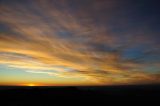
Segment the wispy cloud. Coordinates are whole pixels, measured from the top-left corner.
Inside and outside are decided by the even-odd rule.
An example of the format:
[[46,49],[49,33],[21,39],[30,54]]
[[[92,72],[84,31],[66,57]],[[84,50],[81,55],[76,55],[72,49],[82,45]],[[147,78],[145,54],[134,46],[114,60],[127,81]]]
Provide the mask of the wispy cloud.
[[[97,6],[105,6],[102,1],[97,3],[91,2],[89,9],[87,5],[73,4],[78,6],[76,10],[71,5],[72,2],[59,1],[55,1],[49,2],[48,0],[42,1],[44,0],[36,1],[26,1],[10,3],[0,3],[0,25],[3,29],[0,33],[0,64],[6,64],[10,67],[34,70],[32,71],[26,71],[32,73],[37,73],[60,76],[65,77],[73,77],[71,76],[89,78],[104,84],[124,84],[156,82],[160,82],[159,75],[159,70],[156,74],[145,70],[152,65],[155,69],[160,67],[158,63],[159,63],[159,44],[155,44],[155,38],[145,35],[148,31],[135,32],[129,31],[123,36],[112,32],[109,25],[99,22],[100,18],[102,17],[109,23],[111,15],[104,15],[100,12],[107,8],[103,8],[100,11]],[[106,9],[109,13],[116,8],[115,2],[105,2],[106,5],[111,5]],[[57,68],[58,65],[62,68]],[[85,12],[85,7],[87,9]],[[91,13],[96,12],[93,14]]]

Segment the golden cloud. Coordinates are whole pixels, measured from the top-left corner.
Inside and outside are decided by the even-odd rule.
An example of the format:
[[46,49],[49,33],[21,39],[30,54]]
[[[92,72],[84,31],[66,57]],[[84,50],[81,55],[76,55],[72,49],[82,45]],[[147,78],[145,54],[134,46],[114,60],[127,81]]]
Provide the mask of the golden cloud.
[[[30,10],[30,6],[25,8],[21,5],[17,5],[16,7],[1,5],[0,8],[0,21],[9,28],[9,32],[0,32],[0,64],[5,64],[10,67],[26,69],[32,70],[27,72],[35,73],[41,73],[51,75],[56,75],[62,77],[83,77],[90,80],[97,81],[104,84],[126,84],[156,82],[160,82],[160,79],[156,75],[149,73],[145,72],[145,70],[139,70],[146,66],[146,64],[134,62],[133,60],[125,59],[122,58],[122,52],[128,48],[133,45],[128,44],[127,46],[119,46],[119,38],[113,35],[106,30],[106,27],[101,26],[97,26],[92,23],[93,19],[91,18],[86,18],[87,21],[79,19],[77,14],[81,14],[83,16],[90,17],[85,14],[77,13],[73,13],[66,10],[61,10],[51,5],[46,1],[41,1],[39,2],[33,2],[32,7],[33,9]],[[103,46],[108,46],[107,50],[104,50]],[[62,2],[64,9],[66,5]],[[57,66],[63,67],[58,69]],[[45,70],[50,70],[49,72]]]

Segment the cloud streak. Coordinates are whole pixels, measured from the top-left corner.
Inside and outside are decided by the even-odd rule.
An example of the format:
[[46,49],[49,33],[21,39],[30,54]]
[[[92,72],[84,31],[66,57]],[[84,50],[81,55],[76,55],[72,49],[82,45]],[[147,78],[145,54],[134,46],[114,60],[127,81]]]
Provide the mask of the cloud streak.
[[[115,14],[103,14],[103,10],[109,13],[116,11],[117,5],[115,1],[111,2],[105,2],[108,8],[103,5],[103,2],[95,1],[88,1],[83,4],[74,3],[72,0],[67,2],[62,0],[58,1],[38,0],[32,1],[23,1],[21,2],[16,2],[12,3],[6,2],[0,4],[0,25],[3,29],[0,33],[0,64],[4,64],[10,67],[29,70],[25,72],[53,75],[61,77],[82,77],[88,80],[98,81],[100,83],[104,85],[111,84],[124,84],[147,83],[153,82],[158,83],[160,82],[159,76],[160,72],[159,58],[159,43],[157,44],[155,37],[149,36],[148,31],[146,30],[141,30],[140,32],[128,31],[123,35],[111,31],[110,20]],[[156,72],[148,71],[150,67],[153,67]],[[100,22],[100,20],[104,20],[109,23],[107,24]],[[72,3],[76,6],[72,8]],[[97,7],[102,5],[102,8]]]

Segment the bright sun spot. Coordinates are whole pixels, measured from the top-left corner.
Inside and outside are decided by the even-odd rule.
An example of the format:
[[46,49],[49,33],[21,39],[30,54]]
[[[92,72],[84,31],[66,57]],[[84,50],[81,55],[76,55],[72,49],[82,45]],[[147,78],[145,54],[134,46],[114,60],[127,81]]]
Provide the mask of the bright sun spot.
[[28,84],[28,86],[35,86],[35,84]]

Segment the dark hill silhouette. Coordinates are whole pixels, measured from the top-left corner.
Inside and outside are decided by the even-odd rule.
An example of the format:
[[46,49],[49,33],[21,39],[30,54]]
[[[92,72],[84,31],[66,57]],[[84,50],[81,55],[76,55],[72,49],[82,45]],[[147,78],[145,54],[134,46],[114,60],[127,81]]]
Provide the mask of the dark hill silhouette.
[[45,104],[50,104],[53,106],[53,104],[74,104],[75,102],[79,104],[85,104],[87,103],[92,104],[96,104],[94,103],[102,104],[100,103],[106,104],[110,102],[115,103],[111,101],[117,101],[121,102],[130,101],[142,101],[146,102],[153,101],[159,101],[160,95],[160,86],[158,85],[143,85],[139,86],[133,85],[135,86],[113,86],[93,87],[21,87],[1,86],[0,89],[0,93],[1,101],[13,106],[16,105],[25,105],[29,106],[34,104],[36,106],[49,106]]

